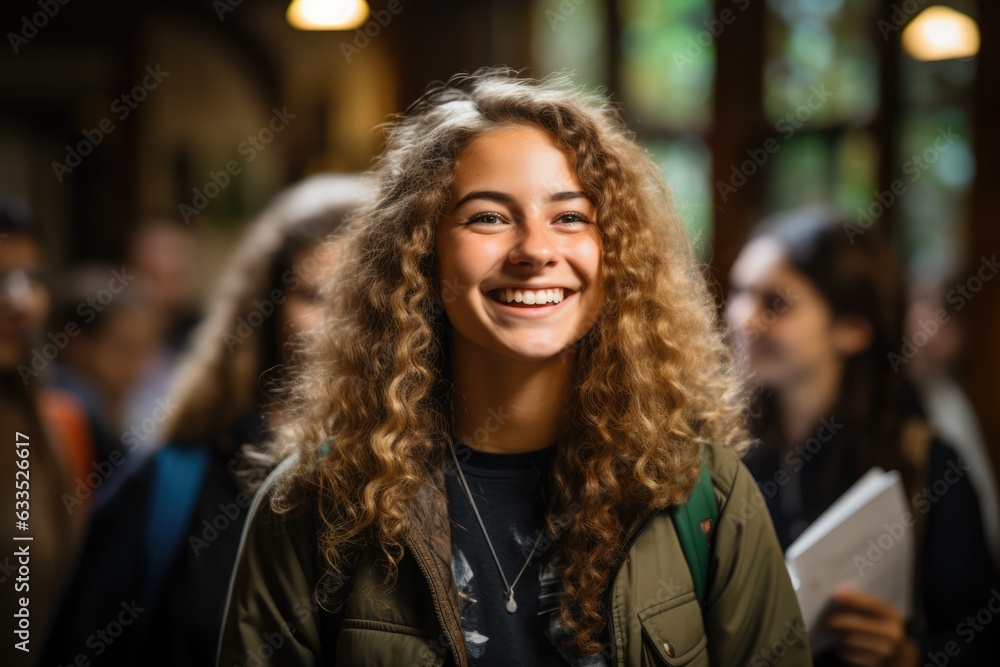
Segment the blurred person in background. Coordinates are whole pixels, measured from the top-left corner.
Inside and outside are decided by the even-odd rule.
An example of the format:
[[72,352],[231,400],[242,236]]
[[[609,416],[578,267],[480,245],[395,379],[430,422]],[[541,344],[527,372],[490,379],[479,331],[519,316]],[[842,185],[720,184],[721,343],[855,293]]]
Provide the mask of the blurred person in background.
[[[166,217],[148,217],[141,221],[129,240],[126,267],[149,295],[155,310],[163,323],[164,335],[149,360],[141,382],[131,391],[125,408],[127,424],[139,424],[155,411],[168,394],[170,380],[201,316],[195,305],[195,287],[198,276],[197,267],[197,245],[192,229],[181,221]],[[141,443],[144,448],[152,448],[160,444],[158,431],[150,435]]]
[[[44,665],[69,664],[83,654],[95,665],[213,665],[226,592],[255,478],[239,448],[260,443],[281,415],[268,387],[294,366],[294,336],[316,324],[320,288],[339,255],[341,223],[362,193],[359,179],[350,176],[318,175],[284,192],[248,231],[222,276],[208,317],[196,328],[191,347],[178,367],[166,405],[165,446],[147,458],[95,512],[82,557],[47,644]],[[119,637],[97,656],[87,638],[124,612],[130,621]]]
[[[744,458],[760,485],[784,549],[871,467],[899,470],[917,523],[913,595],[916,611],[908,623],[903,611],[870,594],[845,586],[836,591],[821,624],[837,638],[835,648],[815,657],[817,665],[890,665],[896,667],[923,665],[930,655],[944,656],[953,665],[983,665],[996,659],[998,633],[992,628],[968,644],[960,625],[985,606],[999,582],[984,540],[980,509],[968,475],[963,472],[944,494],[930,501],[924,492],[935,480],[954,479],[953,470],[968,470],[955,452],[930,430],[911,384],[890,364],[890,353],[898,353],[902,334],[903,296],[900,276],[885,240],[876,229],[850,240],[836,214],[818,208],[798,210],[765,221],[742,250],[732,268],[727,314],[735,339],[761,386],[753,429],[761,444]],[[957,656],[945,649],[949,641],[961,649]],[[804,447],[810,437],[822,447]]]
[[126,265],[119,268],[109,265],[88,265],[70,269],[64,279],[50,325],[53,330],[61,329],[71,322],[78,327],[79,333],[70,339],[65,349],[51,365],[51,383],[77,395],[85,407],[91,424],[95,446],[95,462],[99,464],[131,453],[149,439],[151,428],[144,429],[141,420],[131,420],[128,411],[130,397],[147,377],[150,362],[163,336],[163,322],[144,286],[136,282]]
[[[43,332],[50,301],[41,231],[23,200],[0,193],[0,429],[6,442],[0,462],[3,551],[0,555],[0,616],[5,624],[0,663],[6,666],[35,665],[42,649],[44,632],[52,615],[57,596],[79,544],[85,511],[69,512],[62,502],[64,494],[73,494],[73,480],[87,475],[93,454],[90,433],[81,404],[70,394],[44,386],[45,360],[52,358],[70,335],[64,331]],[[29,636],[19,636],[14,630],[27,627]],[[17,649],[17,643],[27,639],[26,651]],[[14,522],[24,512],[24,525]],[[31,537],[31,541],[17,541],[13,538]],[[23,576],[22,566],[27,566],[28,576]]]
[[905,370],[918,389],[932,426],[959,454],[969,468],[968,473],[978,496],[987,540],[995,566],[1000,568],[1000,503],[992,466],[976,413],[965,393],[953,377],[952,370],[964,340],[958,305],[953,304],[955,293],[946,291],[948,285],[956,285],[957,280],[938,280],[927,274],[911,279],[904,331],[907,344],[914,346],[914,354],[900,354],[895,365],[905,365]]
[[197,245],[192,230],[181,221],[162,217],[150,217],[142,220],[131,236],[126,261],[128,268],[146,288],[166,323],[166,348],[176,354],[183,350],[200,317],[194,304],[195,282],[197,278]]

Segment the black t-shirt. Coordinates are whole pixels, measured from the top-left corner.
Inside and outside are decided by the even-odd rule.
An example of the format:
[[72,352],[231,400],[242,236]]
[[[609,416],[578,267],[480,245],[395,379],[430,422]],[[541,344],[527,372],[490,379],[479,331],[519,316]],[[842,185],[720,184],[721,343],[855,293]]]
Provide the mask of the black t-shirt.
[[[452,568],[462,612],[462,624],[470,665],[477,667],[497,666],[542,667],[571,664],[561,657],[548,632],[551,612],[558,609],[558,577],[548,563],[552,547],[546,536],[542,537],[538,547],[513,589],[517,608],[513,614],[506,611],[505,587],[486,538],[454,467],[454,461],[449,454],[445,477],[451,522]],[[480,451],[456,440],[456,456],[508,582],[513,583],[543,528],[550,488],[549,473],[555,446],[525,453],[497,453]]]

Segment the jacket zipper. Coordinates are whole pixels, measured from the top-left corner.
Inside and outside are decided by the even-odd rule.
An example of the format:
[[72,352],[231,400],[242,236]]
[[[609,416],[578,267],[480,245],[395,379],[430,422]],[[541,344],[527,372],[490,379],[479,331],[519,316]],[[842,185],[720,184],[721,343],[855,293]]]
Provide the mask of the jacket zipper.
[[409,535],[404,535],[403,539],[406,545],[410,550],[420,570],[432,589],[432,594],[436,594],[435,605],[434,603],[435,612],[442,630],[442,634],[448,639],[449,649],[455,661],[456,665],[460,665],[459,657],[456,649],[453,644],[452,638],[448,636],[443,614],[441,609],[440,602],[444,597],[438,589],[435,581],[430,575],[428,571],[425,567],[422,559],[423,553],[418,554],[415,543],[410,540]]
[[615,641],[614,622],[612,611],[612,604],[617,583],[617,579],[621,569],[629,558],[628,553],[643,531],[653,519],[662,510],[658,509],[647,514],[639,527],[633,531],[627,540],[624,548],[625,558],[612,569],[612,576],[610,580],[610,585],[607,589],[605,605],[606,613],[606,623],[608,630],[608,638],[611,649],[611,667],[618,667],[618,654]]

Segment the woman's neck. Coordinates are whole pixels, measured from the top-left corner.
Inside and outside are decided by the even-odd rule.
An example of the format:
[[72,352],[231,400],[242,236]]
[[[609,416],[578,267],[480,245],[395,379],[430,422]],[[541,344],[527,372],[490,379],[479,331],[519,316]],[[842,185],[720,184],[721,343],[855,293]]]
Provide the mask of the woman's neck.
[[513,453],[532,451],[551,445],[560,439],[573,370],[573,355],[558,355],[548,360],[528,362],[515,361],[486,350],[456,336],[453,340],[451,358],[455,387],[453,395],[454,436],[475,449],[488,452]]
[[795,446],[805,441],[815,433],[823,418],[830,417],[839,396],[843,364],[829,364],[821,367],[792,386],[779,389],[775,392],[779,411],[779,421],[783,435],[788,446]]

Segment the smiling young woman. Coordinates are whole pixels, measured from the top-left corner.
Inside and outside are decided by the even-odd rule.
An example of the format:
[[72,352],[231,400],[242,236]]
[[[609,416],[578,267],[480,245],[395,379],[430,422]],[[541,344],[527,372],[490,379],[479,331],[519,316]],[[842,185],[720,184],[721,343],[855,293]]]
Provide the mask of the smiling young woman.
[[[254,500],[233,574],[218,664],[347,665],[650,665],[811,664],[800,613],[769,518],[754,481],[737,457],[750,443],[743,425],[745,392],[722,335],[711,297],[662,177],[605,98],[580,92],[566,77],[522,78],[506,67],[457,75],[429,92],[387,126],[387,144],[372,174],[375,196],[354,215],[349,245],[326,299],[326,321],[313,332],[302,373],[290,387],[288,429],[274,444],[280,464]],[[718,512],[693,526],[708,548],[693,562],[675,513],[702,489]]]

